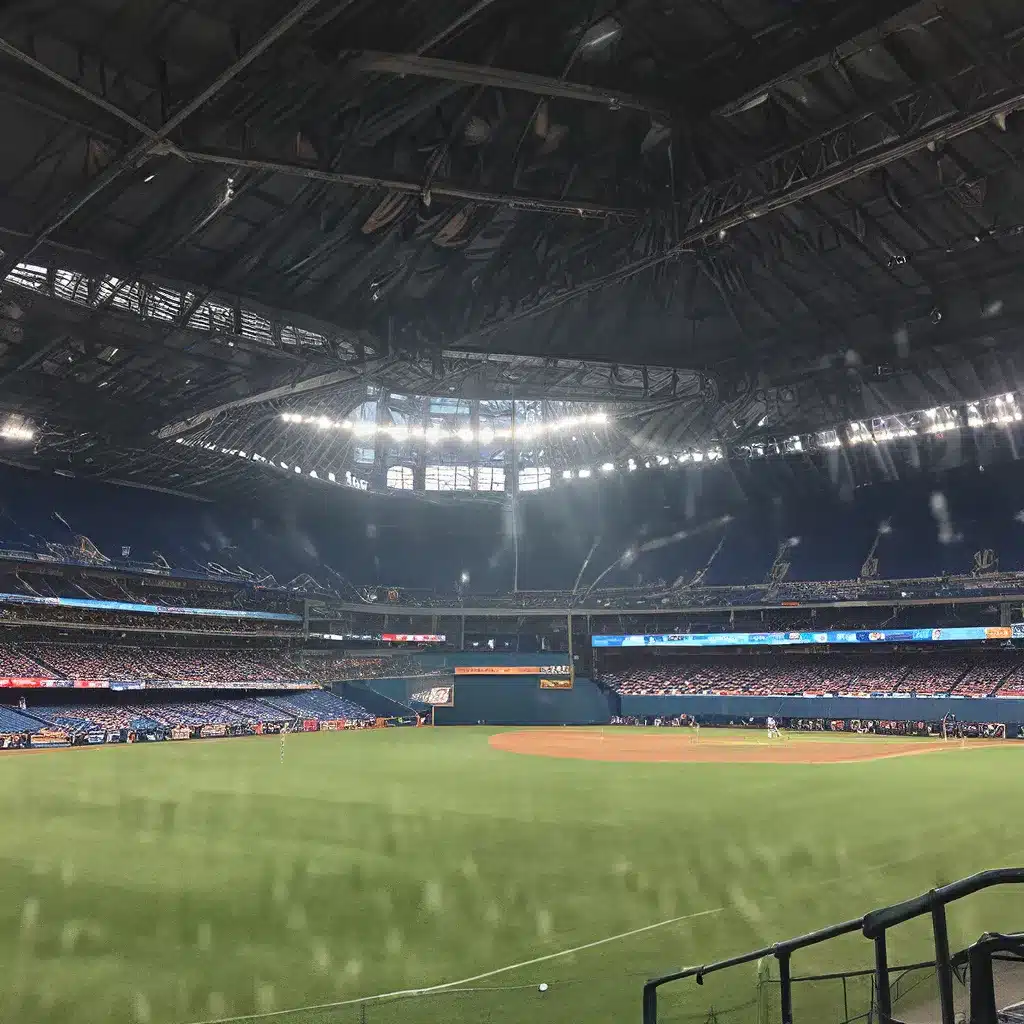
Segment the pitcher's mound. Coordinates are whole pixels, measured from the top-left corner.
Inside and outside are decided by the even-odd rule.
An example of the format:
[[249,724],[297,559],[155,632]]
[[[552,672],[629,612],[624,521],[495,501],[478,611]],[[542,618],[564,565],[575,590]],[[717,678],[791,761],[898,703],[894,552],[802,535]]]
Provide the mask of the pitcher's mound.
[[606,732],[562,729],[537,729],[496,734],[489,739],[491,747],[508,752],[541,756],[619,762],[760,763],[829,764],[867,761],[958,748],[940,741],[866,740],[836,738],[832,740],[794,739],[769,740],[758,734],[744,737],[709,735],[710,730],[703,730],[697,743],[689,730],[673,730],[660,734],[611,729]]

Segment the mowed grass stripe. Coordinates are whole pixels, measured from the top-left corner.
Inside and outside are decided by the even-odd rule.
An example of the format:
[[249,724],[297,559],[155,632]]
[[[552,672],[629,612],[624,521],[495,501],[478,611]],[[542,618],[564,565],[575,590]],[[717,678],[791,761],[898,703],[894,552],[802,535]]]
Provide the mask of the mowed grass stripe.
[[[459,996],[501,1020],[619,1020],[636,1014],[640,980],[651,972],[732,953],[857,914],[983,867],[1014,862],[1024,845],[1015,817],[1021,794],[1020,752],[1012,748],[970,750],[958,758],[915,758],[840,766],[623,765],[504,757],[487,747],[488,729],[439,729],[289,737],[282,766],[275,741],[212,742],[0,759],[0,799],[8,827],[0,841],[0,951],[11,968],[0,975],[0,1018],[42,1021],[194,1021],[347,999],[471,976],[708,907],[725,906],[727,912],[578,954],[558,963],[558,976],[536,978],[536,968],[508,974],[508,986],[553,983],[541,1008],[527,990]],[[966,942],[985,929],[1017,926],[1021,904],[1003,898],[953,917]],[[451,1019],[452,1004],[426,998],[405,1004],[395,1020]],[[896,949],[912,953],[922,938],[911,930]],[[815,954],[815,967],[847,952]]]

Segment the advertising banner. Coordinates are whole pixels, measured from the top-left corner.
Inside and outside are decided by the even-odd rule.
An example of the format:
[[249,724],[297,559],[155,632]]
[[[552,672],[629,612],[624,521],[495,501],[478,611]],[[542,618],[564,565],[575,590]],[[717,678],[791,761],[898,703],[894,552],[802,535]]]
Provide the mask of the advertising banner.
[[111,684],[111,688],[184,689],[198,689],[214,687],[220,689],[278,689],[299,690],[316,688],[316,684],[311,681],[302,681],[273,679],[240,681],[180,680],[154,680],[125,684]]
[[171,740],[187,740],[191,738],[191,732],[189,728],[183,725],[173,726],[170,732]]
[[93,745],[104,744],[107,738],[104,732],[88,733],[85,738],[88,744]]
[[326,720],[320,722],[320,731],[339,731],[345,729],[345,720]]
[[89,679],[75,679],[73,683],[74,688],[81,688],[85,689],[98,688],[109,688],[111,683],[107,680]]
[[310,633],[310,638],[335,641],[386,642],[399,643],[404,642],[426,644],[440,644],[446,642],[446,634],[404,634],[392,633],[358,634]]
[[0,688],[50,688],[64,686],[71,686],[70,681],[63,681],[41,678],[17,677],[9,677],[5,678],[0,678]]
[[200,737],[205,738],[223,737],[228,734],[226,724],[220,723],[203,725],[200,730]]
[[319,720],[315,719],[307,719],[303,721],[303,732],[317,732],[319,729]]
[[301,623],[302,615],[290,613],[277,613],[215,608],[194,608],[79,598],[53,597],[0,593],[0,602],[65,607],[90,610],[115,611],[150,614],[191,615],[231,618],[238,618]]
[[680,648],[746,646],[772,646],[808,644],[936,643],[962,641],[1004,641],[1013,638],[1024,638],[1024,627],[1018,635],[1017,626],[978,626],[966,627],[860,630],[794,631],[752,633],[737,633],[630,635],[593,635],[592,647],[673,647]]
[[564,690],[570,690],[574,687],[572,678],[551,678],[541,677],[539,681],[539,686],[541,689]]
[[[455,666],[454,675],[475,676],[502,675],[542,675],[546,677],[572,677],[570,665],[523,666],[502,664],[503,665],[471,666]],[[595,641],[599,638],[595,637]]]
[[61,730],[49,728],[45,728],[31,735],[30,742],[33,747],[61,747],[70,745],[70,738],[68,734]]
[[392,633],[382,633],[380,639],[384,642],[432,643],[444,643],[446,640],[446,635],[438,634],[414,634]]
[[437,686],[412,694],[410,699],[421,703],[439,707],[454,707],[454,686]]

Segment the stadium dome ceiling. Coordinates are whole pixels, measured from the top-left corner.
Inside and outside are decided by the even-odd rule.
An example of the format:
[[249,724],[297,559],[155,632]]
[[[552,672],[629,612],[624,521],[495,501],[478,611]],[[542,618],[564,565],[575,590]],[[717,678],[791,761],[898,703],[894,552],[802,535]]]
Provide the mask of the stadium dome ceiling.
[[195,491],[252,469],[197,461],[213,430],[243,436],[253,423],[319,404],[353,409],[368,385],[399,395],[623,404],[631,436],[654,449],[753,443],[760,431],[785,437],[842,423],[1018,391],[1015,345],[1024,313],[1024,9],[1013,0],[917,2],[902,0],[627,0],[617,3],[523,0],[259,0],[247,4],[148,0],[24,0],[0,20],[0,250],[0,411],[36,425],[33,451],[19,460],[152,484],[185,475]]

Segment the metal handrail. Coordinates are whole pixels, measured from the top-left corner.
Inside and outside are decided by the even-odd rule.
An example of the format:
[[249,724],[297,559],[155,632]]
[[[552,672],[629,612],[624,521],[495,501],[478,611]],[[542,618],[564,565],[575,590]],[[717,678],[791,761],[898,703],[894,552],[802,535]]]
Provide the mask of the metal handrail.
[[793,1024],[790,959],[793,952],[844,935],[859,931],[874,943],[876,984],[878,1003],[877,1024],[892,1024],[891,1004],[885,933],[889,928],[926,914],[932,917],[942,1024],[954,1024],[953,979],[945,912],[947,904],[996,885],[1024,883],[1024,868],[1005,868],[984,871],[895,905],[870,912],[861,917],[773,944],[749,953],[704,965],[686,968],[652,979],[645,983],[643,993],[643,1024],[657,1024],[657,990],[664,984],[693,977],[699,985],[708,974],[771,956],[778,961],[782,1024]]

